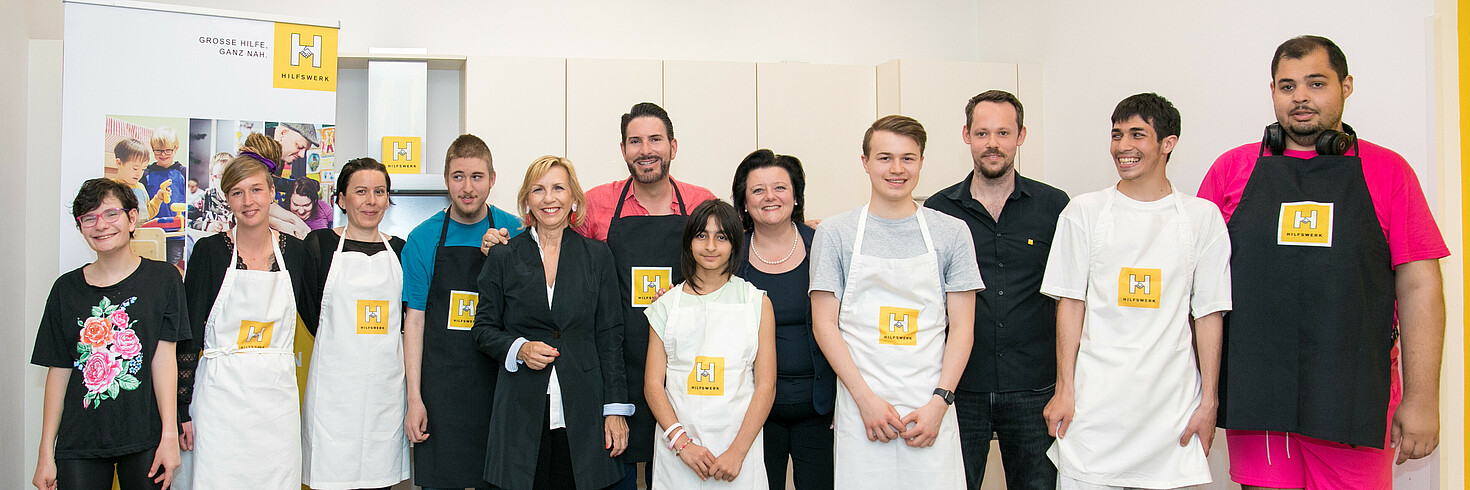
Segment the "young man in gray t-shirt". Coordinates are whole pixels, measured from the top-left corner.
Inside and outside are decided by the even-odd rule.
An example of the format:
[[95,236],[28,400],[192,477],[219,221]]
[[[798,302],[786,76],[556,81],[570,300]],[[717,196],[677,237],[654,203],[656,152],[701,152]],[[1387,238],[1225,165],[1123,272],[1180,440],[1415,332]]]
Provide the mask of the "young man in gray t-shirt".
[[962,489],[965,483],[955,412],[949,408],[972,346],[975,293],[983,288],[968,227],[960,220],[919,206],[911,197],[923,164],[924,130],[918,122],[903,116],[887,116],[876,121],[864,135],[862,163],[872,186],[870,204],[821,222],[813,242],[810,290],[815,338],[841,381],[834,415],[836,488],[912,488]]

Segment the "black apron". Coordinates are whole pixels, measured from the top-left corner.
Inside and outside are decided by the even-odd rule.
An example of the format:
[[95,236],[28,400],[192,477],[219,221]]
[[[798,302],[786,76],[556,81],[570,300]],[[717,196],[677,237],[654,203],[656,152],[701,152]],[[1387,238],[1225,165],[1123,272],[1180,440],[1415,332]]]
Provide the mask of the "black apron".
[[1265,144],[1227,227],[1232,245],[1233,310],[1226,315],[1218,425],[1228,429],[1292,432],[1325,440],[1377,448],[1384,446],[1390,390],[1390,351],[1396,339],[1394,324],[1395,286],[1389,249],[1364,178],[1362,160],[1356,156],[1317,156],[1308,160],[1265,154]]
[[[495,390],[497,367],[493,359],[479,352],[470,332],[478,299],[477,278],[487,257],[478,247],[445,245],[450,215],[447,209],[436,250],[425,314],[421,368],[421,395],[427,411],[428,440],[414,445],[414,484],[423,487],[489,487],[482,477],[484,468],[493,395]],[[450,330],[451,308],[455,310],[456,329]],[[488,215],[491,229],[495,227],[493,213]]]
[[655,216],[620,216],[631,184],[631,179],[622,187],[614,213],[610,221],[606,241],[615,259],[622,304],[625,309],[624,353],[629,401],[635,405],[635,414],[628,418],[629,434],[628,448],[621,457],[625,463],[650,461],[653,455],[655,423],[643,393],[644,376],[648,345],[649,323],[644,313],[646,306],[633,306],[634,289],[638,288],[640,297],[651,298],[650,284],[634,284],[634,275],[638,274],[642,280],[648,278],[643,271],[668,269],[667,288],[682,282],[679,264],[682,251],[681,245],[682,235],[688,213],[678,187],[674,185],[675,200],[678,206],[678,214]]

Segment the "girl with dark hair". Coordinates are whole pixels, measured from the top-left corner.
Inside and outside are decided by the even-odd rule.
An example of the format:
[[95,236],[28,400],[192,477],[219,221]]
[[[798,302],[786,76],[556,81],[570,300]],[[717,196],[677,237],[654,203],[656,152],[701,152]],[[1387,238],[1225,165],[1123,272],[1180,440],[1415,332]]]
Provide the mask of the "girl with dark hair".
[[80,233],[98,260],[60,276],[54,283],[46,303],[30,362],[48,368],[43,405],[42,432],[37,468],[32,482],[38,489],[75,488],[110,488],[115,477],[124,489],[152,489],[168,487],[180,462],[176,416],[177,381],[176,342],[190,338],[183,286],[176,268],[169,264],[139,257],[130,247],[130,238],[138,223],[139,203],[127,185],[101,177],[85,181],[73,202],[72,213]]
[[[410,477],[409,443],[404,433],[406,402],[401,302],[402,274],[399,259],[405,241],[377,230],[390,204],[391,180],[384,165],[369,157],[351,160],[339,170],[339,183],[334,198],[348,219],[345,226],[313,230],[304,241],[317,271],[311,286],[318,293],[321,323],[316,333],[303,407],[303,484],[315,488],[380,488],[396,484]],[[303,182],[316,182],[305,178],[298,180],[298,190]]]
[[740,265],[744,247],[739,215],[730,204],[715,199],[696,206],[685,225],[680,266],[686,281],[660,297],[645,311],[651,324],[644,391],[650,409],[660,428],[654,439],[666,447],[654,451],[653,487],[688,489],[717,488],[764,489],[769,485],[765,474],[761,428],[771,408],[775,391],[776,371],[773,306],[762,290],[733,275]]
[[296,237],[270,229],[270,210],[274,207],[274,190],[270,170],[279,163],[252,151],[242,151],[223,171],[220,182],[235,221],[233,229],[198,240],[185,277],[186,294],[195,340],[180,357],[181,367],[194,374],[191,393],[181,389],[180,399],[189,401],[192,421],[184,424],[181,441],[186,450],[193,448],[192,488],[239,488],[293,490],[300,488],[302,466],[300,405],[293,345],[298,318],[314,334],[318,321],[319,303],[310,284],[316,273],[304,244]]
[[321,186],[319,182],[311,178],[304,176],[295,180],[293,187],[287,198],[286,206],[289,211],[304,222],[308,229],[317,230],[330,227],[332,220],[332,213],[327,203],[320,199]]
[[733,207],[740,213],[746,231],[747,252],[735,274],[768,293],[774,310],[777,369],[775,401],[763,430],[766,470],[771,488],[786,488],[788,457],[792,463],[792,478],[798,490],[833,488],[833,448],[832,413],[834,406],[836,376],[812,336],[809,285],[809,252],[815,231],[803,223],[805,176],[798,158],[762,149],[751,153],[737,166],[732,186]]

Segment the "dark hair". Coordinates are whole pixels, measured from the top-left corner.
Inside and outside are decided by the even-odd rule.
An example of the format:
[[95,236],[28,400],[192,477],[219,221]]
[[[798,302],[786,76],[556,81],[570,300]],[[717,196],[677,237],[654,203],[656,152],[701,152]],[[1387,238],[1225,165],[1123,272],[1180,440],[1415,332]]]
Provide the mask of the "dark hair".
[[1279,45],[1275,52],[1271,62],[1271,75],[1274,83],[1279,63],[1283,59],[1301,59],[1320,49],[1325,49],[1331,68],[1336,72],[1340,83],[1349,75],[1345,53],[1331,40],[1322,36],[1310,35],[1303,35],[1288,40]]
[[973,123],[973,109],[981,102],[1008,103],[1013,106],[1016,112],[1017,131],[1024,127],[1024,110],[1022,104],[1015,95],[1005,91],[999,90],[989,90],[976,95],[969,99],[965,107],[966,129]]
[[139,140],[134,138],[127,138],[118,142],[114,147],[113,153],[115,158],[123,163],[141,159],[146,160],[151,157],[151,148]]
[[495,176],[491,151],[486,143],[480,138],[472,134],[462,134],[452,142],[446,152],[445,160],[444,175],[449,176],[449,163],[453,160],[459,158],[478,158],[484,160],[490,176]]
[[720,199],[710,199],[697,206],[687,218],[683,234],[680,261],[680,270],[685,280],[697,289],[700,285],[695,274],[698,268],[691,245],[697,234],[705,230],[709,218],[714,217],[721,230],[726,236],[731,245],[731,253],[723,273],[733,275],[744,261],[744,234],[740,224],[740,217],[732,205]]
[[134,211],[139,209],[139,203],[133,191],[126,184],[107,178],[92,178],[83,183],[72,203],[72,213],[76,225],[80,228],[80,224],[75,219],[95,209],[109,196],[115,197],[119,200],[124,211]]
[[[348,190],[351,176],[358,171],[377,171],[383,173],[387,192],[391,195],[391,177],[385,165],[370,157],[361,157],[349,161],[338,170],[337,185],[333,198],[335,204]],[[392,204],[391,197],[388,204]]]
[[628,126],[632,120],[641,117],[655,117],[661,120],[665,126],[667,139],[674,139],[674,133],[671,120],[667,112],[660,106],[651,102],[641,102],[633,105],[629,112],[621,116],[621,131],[622,141],[627,141],[627,130]]
[[768,149],[760,149],[751,153],[741,161],[735,170],[732,186],[732,196],[733,206],[740,218],[745,230],[753,230],[753,220],[746,209],[746,190],[748,174],[752,171],[763,168],[774,167],[785,169],[790,177],[794,201],[791,220],[796,223],[804,222],[804,201],[805,177],[801,162],[795,157],[787,155],[779,155]]
[[313,219],[318,218],[321,210],[317,208],[320,200],[320,183],[314,179],[303,177],[296,179],[286,203],[289,210],[291,196],[300,195],[307,197],[311,199],[311,216]]
[[869,155],[870,143],[873,134],[877,131],[887,131],[902,136],[908,137],[916,142],[922,156],[926,145],[927,135],[922,125],[912,118],[900,115],[889,115],[878,119],[866,130],[862,143],[863,155]]
[[1127,97],[1117,105],[1111,117],[1111,123],[1116,124],[1137,115],[1154,128],[1157,140],[1161,142],[1165,138],[1169,136],[1178,136],[1180,133],[1181,117],[1179,112],[1169,100],[1155,93],[1142,93]]

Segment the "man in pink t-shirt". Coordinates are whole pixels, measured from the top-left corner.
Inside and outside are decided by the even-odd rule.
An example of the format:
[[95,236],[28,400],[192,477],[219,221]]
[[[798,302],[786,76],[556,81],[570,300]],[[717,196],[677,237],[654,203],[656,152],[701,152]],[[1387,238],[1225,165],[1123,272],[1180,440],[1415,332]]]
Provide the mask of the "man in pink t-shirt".
[[[1273,57],[1271,90],[1277,119],[1261,142],[1242,145],[1219,157],[1206,175],[1198,195],[1219,205],[1231,233],[1234,310],[1227,317],[1218,424],[1227,429],[1232,479],[1248,488],[1392,488],[1392,462],[1425,457],[1437,447],[1439,373],[1445,324],[1443,289],[1438,260],[1449,254],[1413,170],[1398,153],[1357,138],[1341,119],[1346,98],[1353,92],[1344,54],[1330,39],[1304,35],[1282,43]],[[1402,379],[1399,372],[1399,331],[1402,335]]]
[[715,197],[708,189],[674,180],[668,173],[678,148],[670,118],[664,109],[650,102],[635,104],[621,119],[622,138],[620,146],[631,177],[594,187],[586,192],[587,204],[585,225],[575,230],[584,236],[605,241],[613,254],[624,308],[624,352],[630,399],[635,408],[628,418],[628,448],[623,455],[626,478],[613,489],[636,489],[636,463],[652,460],[655,425],[643,395],[644,370],[649,332],[648,321],[643,312],[659,291],[680,283],[679,265],[682,234],[686,216],[699,204]]

